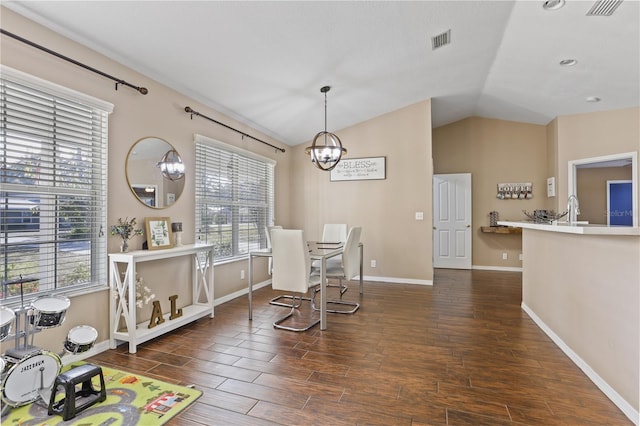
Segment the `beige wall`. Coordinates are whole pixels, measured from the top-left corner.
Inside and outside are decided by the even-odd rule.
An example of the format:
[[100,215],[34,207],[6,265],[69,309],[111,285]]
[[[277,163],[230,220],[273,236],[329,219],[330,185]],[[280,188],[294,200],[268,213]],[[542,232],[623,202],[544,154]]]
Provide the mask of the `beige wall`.
[[[183,108],[188,105],[202,113],[279,146],[284,145],[155,81],[65,38],[2,7],[0,25],[4,29],[132,83],[149,88],[149,94],[144,96],[124,86],[114,91],[114,82],[5,36],[1,38],[2,64],[112,103],[114,107],[109,122],[108,224],[114,224],[119,217],[136,217],[143,226],[145,217],[164,216],[183,223],[183,243],[194,243],[194,160],[195,156],[193,134],[198,133],[252,151],[276,160],[276,215],[285,223],[289,222],[289,166],[292,150],[287,147],[287,153],[275,153],[273,149],[208,121],[197,117],[192,120]],[[135,142],[146,136],[154,136],[164,139],[174,146],[184,159],[187,172],[184,193],[173,206],[160,210],[146,207],[136,199],[128,187],[125,170],[127,152]],[[94,326],[99,332],[98,342],[108,339],[108,292],[104,291],[78,297],[74,297],[65,322],[61,327],[36,335],[36,344],[59,352],[64,335],[75,325],[86,324]],[[154,262],[153,268],[146,264],[138,270],[147,283],[153,286],[163,307],[169,308],[166,297],[170,294],[179,294],[178,305],[185,304],[189,296],[184,286],[190,285],[189,268],[186,262],[179,260],[175,262]],[[215,296],[218,298],[246,288],[247,280],[240,280],[240,269],[247,269],[247,261],[218,266],[215,273]],[[109,252],[117,251],[119,243],[116,237],[108,237]],[[140,248],[143,240],[140,236],[130,241],[133,249]],[[267,278],[265,273],[257,277],[258,282]]]
[[[350,226],[362,226],[362,240],[364,244],[365,266],[364,275],[370,279],[431,281],[433,277],[432,264],[432,232],[431,211],[432,207],[431,108],[430,101],[425,101],[336,132],[347,149],[349,158],[386,156],[386,180],[378,180],[330,182],[330,174],[314,167],[304,152],[305,145],[298,146],[293,150],[291,184],[292,216],[291,224],[278,220],[279,224],[304,229],[309,238],[321,238],[323,223],[346,223]],[[419,211],[424,212],[425,220],[416,222],[414,214]],[[377,260],[377,268],[370,268],[370,259]]]
[[[568,161],[615,154],[640,151],[640,108],[629,108],[626,109],[557,117],[558,161],[558,174],[559,178],[558,195],[558,202],[561,210],[566,209],[566,202],[568,195]],[[637,192],[640,196],[640,184]]]
[[[521,253],[521,236],[517,234],[497,234],[481,233],[480,226],[489,226],[489,211],[498,211],[501,220],[523,220],[527,217],[522,213],[522,209],[530,211],[547,207],[546,184],[547,139],[545,126],[475,117],[433,129],[433,145],[434,173],[438,174],[467,172],[472,174],[473,234],[473,248],[472,263],[474,267],[518,268],[522,265],[518,255]],[[528,182],[533,183],[533,198],[528,200],[501,200],[497,198],[497,183]],[[508,260],[502,260],[502,255],[506,251]]]
[[545,209],[552,210],[559,212],[564,211],[564,208],[559,208],[557,189],[558,179],[558,158],[557,119],[554,119],[546,126],[547,150],[546,172],[547,178],[553,177],[555,179],[556,191],[556,195],[545,199]]
[[523,246],[526,256],[524,260],[523,289],[523,303],[591,369],[637,411],[639,398],[640,274],[640,237],[577,235],[524,229]]

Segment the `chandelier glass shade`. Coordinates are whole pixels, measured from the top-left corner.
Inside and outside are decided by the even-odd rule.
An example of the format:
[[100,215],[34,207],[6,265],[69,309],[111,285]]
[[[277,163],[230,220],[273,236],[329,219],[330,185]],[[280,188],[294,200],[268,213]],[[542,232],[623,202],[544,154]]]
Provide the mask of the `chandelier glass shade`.
[[172,181],[178,180],[184,177],[185,167],[181,157],[176,150],[172,149],[165,153],[160,162],[157,163],[163,177]]
[[320,89],[325,96],[325,129],[316,134],[314,138],[311,146],[305,149],[305,153],[310,156],[313,164],[318,168],[325,171],[329,171],[336,167],[340,160],[347,152],[338,136],[333,133],[327,131],[327,97],[326,93],[330,90],[330,86],[325,86]]

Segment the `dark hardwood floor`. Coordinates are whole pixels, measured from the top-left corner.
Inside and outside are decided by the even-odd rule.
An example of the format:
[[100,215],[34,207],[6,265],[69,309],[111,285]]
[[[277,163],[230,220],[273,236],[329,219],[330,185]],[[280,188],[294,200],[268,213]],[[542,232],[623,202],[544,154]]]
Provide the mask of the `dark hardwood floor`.
[[[254,320],[248,321],[246,296],[215,307],[215,319],[203,319],[140,346],[136,355],[129,354],[125,345],[92,357],[89,361],[181,384],[193,384],[205,394],[168,424],[175,425],[487,425],[525,424],[534,425],[628,425],[633,424],[552,342],[521,309],[521,274],[509,272],[436,270],[433,287],[401,284],[366,283],[361,309],[354,315],[329,314],[329,329],[321,333],[318,326],[304,334],[272,329],[272,321],[287,312],[286,308],[269,305],[267,300],[277,294],[268,287],[254,293]],[[352,282],[344,299],[358,300],[357,283]],[[311,315],[307,305],[300,316]]]

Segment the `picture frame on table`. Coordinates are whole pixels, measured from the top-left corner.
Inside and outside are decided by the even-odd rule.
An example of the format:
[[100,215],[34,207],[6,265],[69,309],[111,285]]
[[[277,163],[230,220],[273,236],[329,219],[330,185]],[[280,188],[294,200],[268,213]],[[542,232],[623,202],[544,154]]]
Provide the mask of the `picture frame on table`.
[[149,250],[173,248],[173,242],[170,217],[149,217],[145,219],[147,245]]

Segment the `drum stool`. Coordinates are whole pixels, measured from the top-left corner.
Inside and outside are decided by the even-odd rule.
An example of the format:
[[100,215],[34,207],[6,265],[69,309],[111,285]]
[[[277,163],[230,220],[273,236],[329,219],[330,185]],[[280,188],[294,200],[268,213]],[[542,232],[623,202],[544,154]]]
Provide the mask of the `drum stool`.
[[[74,418],[76,414],[98,402],[106,401],[106,391],[104,379],[101,367],[90,364],[83,364],[58,375],[55,380],[48,408],[48,415],[57,414],[62,416],[64,421]],[[100,376],[100,390],[95,390],[92,384],[92,377]],[[65,397],[56,403],[55,399],[58,391],[58,387],[62,387],[65,393]],[[76,392],[76,385],[82,384],[80,391]],[[80,406],[76,406],[76,401],[80,402]]]

